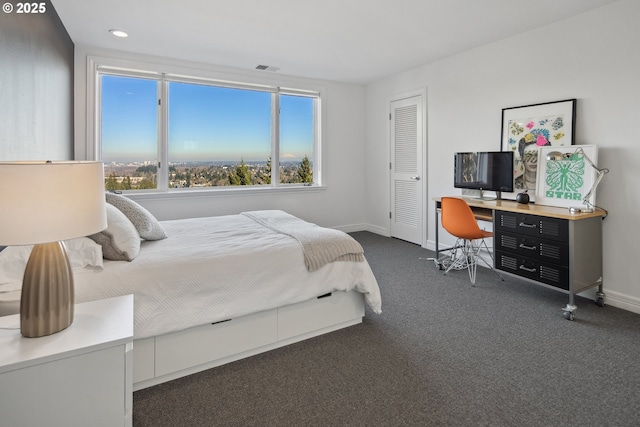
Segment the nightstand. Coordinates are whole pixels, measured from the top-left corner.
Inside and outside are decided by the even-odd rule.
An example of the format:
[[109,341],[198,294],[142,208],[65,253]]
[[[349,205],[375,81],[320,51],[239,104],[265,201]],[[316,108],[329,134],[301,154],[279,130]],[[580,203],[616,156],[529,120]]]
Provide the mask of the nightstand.
[[24,338],[20,333],[19,315],[0,317],[0,417],[2,425],[13,426],[131,426],[133,401],[132,380],[133,318],[133,295],[94,301],[76,305],[74,322],[66,329],[53,335],[37,338]]

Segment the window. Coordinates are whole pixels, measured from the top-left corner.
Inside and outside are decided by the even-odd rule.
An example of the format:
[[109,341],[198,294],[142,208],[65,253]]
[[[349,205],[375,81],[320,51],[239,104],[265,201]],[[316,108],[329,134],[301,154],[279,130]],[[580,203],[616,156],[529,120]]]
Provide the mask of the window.
[[207,189],[231,188],[235,186],[274,187],[309,186],[319,184],[319,92],[191,78],[162,74],[98,68],[98,125],[96,131],[101,159],[105,165],[105,186],[107,190],[183,191],[194,188]]
[[281,183],[313,183],[313,177],[314,127],[313,123],[315,115],[314,102],[312,98],[289,95],[280,95],[280,154],[279,158]]
[[158,98],[156,81],[138,78],[103,75],[101,83],[102,90],[101,105],[101,123],[102,159],[104,163],[105,186],[107,190],[157,189],[158,129],[158,117],[157,110]]

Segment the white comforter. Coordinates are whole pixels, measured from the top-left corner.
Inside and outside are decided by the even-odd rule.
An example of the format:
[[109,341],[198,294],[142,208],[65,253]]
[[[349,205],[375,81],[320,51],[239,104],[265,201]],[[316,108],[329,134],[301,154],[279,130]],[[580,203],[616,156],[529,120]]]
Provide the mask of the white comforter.
[[153,336],[307,300],[332,291],[356,291],[365,294],[366,300],[375,312],[381,312],[381,301],[378,285],[367,262],[333,262],[311,273],[305,265],[300,244],[293,238],[270,229],[243,215],[226,216],[167,221],[161,222],[169,238],[157,241],[144,241],[139,255],[133,262],[104,260],[104,270],[80,270],[75,272],[76,303],[134,293],[135,308],[134,337],[139,338]]

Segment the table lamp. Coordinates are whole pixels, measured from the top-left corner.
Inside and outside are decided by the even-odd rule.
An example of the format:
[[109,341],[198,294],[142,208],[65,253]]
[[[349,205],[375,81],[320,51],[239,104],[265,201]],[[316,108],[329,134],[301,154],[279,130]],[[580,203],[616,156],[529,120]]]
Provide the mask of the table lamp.
[[85,161],[19,161],[15,162],[0,162],[0,245],[34,245],[25,269],[21,294],[20,313],[21,334],[26,337],[39,337],[53,334],[67,328],[74,320],[74,291],[73,274],[63,240],[91,235],[107,228],[104,189],[103,166],[101,162]]
[[571,213],[590,212],[594,212],[595,206],[591,204],[590,199],[605,174],[609,172],[609,169],[605,168],[598,168],[586,154],[582,148],[578,147],[573,153],[562,153],[558,151],[553,151],[548,153],[546,159],[549,161],[570,160],[575,159],[580,155],[596,172],[596,177],[589,191],[583,197],[583,206],[574,206],[568,208]]

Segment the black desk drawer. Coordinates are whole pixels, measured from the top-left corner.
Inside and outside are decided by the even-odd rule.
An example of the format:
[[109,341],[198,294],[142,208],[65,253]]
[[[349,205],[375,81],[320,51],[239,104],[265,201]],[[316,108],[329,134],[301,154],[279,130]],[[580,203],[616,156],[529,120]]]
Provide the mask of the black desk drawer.
[[568,220],[555,218],[501,211],[495,211],[495,230],[503,230],[533,236],[557,240],[563,242],[568,242],[569,234],[569,227]]
[[538,260],[499,251],[496,251],[495,258],[496,268],[519,276],[524,277],[566,290],[569,290],[569,274],[568,267],[563,267],[556,264],[552,264]]
[[543,239],[522,234],[508,233],[498,229],[495,233],[494,244],[496,251],[501,251],[509,253],[515,256],[522,256],[536,259],[561,266],[568,267],[569,259],[569,249],[568,244],[550,239]]

